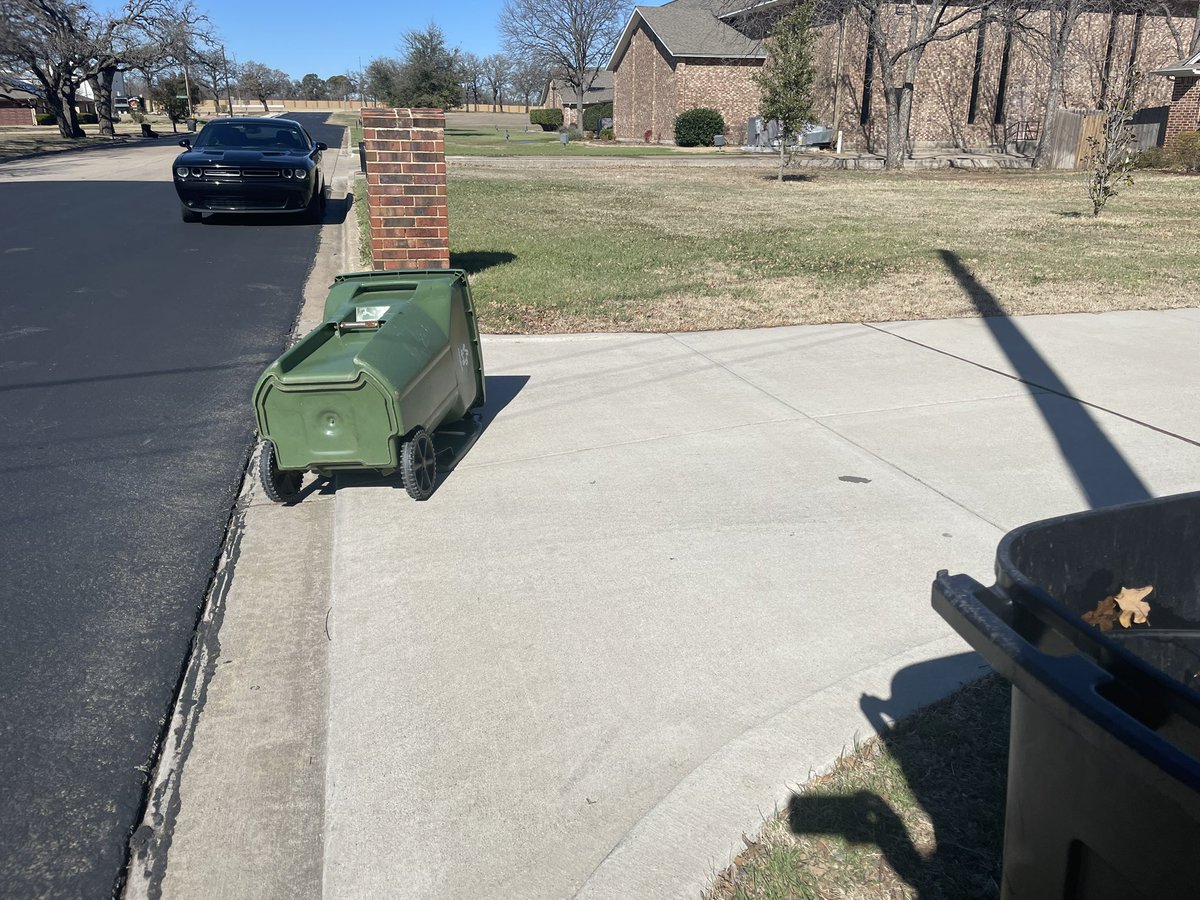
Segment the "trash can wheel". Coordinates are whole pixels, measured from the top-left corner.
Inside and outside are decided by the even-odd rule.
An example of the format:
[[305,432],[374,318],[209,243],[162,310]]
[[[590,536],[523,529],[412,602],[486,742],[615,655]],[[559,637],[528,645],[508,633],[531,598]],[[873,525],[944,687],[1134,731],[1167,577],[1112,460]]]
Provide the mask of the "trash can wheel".
[[428,499],[432,495],[437,476],[436,467],[436,453],[431,436],[422,428],[417,428],[410,439],[403,444],[401,450],[401,474],[406,491],[413,499],[421,501]]
[[281,471],[278,467],[274,444],[268,440],[263,442],[259,465],[260,480],[265,493],[269,499],[277,503],[288,503],[297,500],[303,480],[303,472],[295,471]]

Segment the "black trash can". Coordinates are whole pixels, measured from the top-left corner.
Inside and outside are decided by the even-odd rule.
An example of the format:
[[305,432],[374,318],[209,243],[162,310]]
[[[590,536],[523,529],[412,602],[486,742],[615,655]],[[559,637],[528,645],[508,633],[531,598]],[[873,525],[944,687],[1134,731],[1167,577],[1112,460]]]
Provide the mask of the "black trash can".
[[[1108,899],[1200,897],[1200,601],[1200,493],[1190,493],[1029,524],[1010,533],[999,544],[996,563],[997,583],[988,589],[967,576],[939,573],[933,585],[933,607],[1013,685],[1002,898]],[[1123,587],[1151,586],[1149,624],[1103,632],[1080,618]]]

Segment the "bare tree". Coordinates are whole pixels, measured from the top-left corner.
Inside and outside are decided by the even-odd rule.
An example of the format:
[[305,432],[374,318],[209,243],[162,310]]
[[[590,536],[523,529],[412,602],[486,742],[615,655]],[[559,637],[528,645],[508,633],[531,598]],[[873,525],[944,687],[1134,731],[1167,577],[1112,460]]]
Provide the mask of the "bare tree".
[[545,67],[532,60],[526,60],[515,64],[509,80],[511,86],[518,96],[522,98],[526,113],[530,109],[532,97],[544,88],[549,78],[549,72]]
[[195,66],[196,80],[213,99],[218,113],[220,112],[223,91],[222,87],[227,85],[228,69],[223,47],[218,46],[213,48],[202,48],[195,57]]
[[462,52],[459,57],[459,73],[465,96],[465,101],[469,104],[472,100],[475,105],[475,109],[477,113],[484,80],[485,60],[472,52]]
[[0,64],[29,73],[43,87],[46,103],[54,114],[62,137],[83,137],[75,107],[77,91],[84,82],[101,79],[101,89],[111,91],[112,75],[122,60],[143,43],[142,36],[150,12],[156,7],[158,0],[129,0],[119,13],[100,15],[83,3],[72,0],[6,0],[0,7]]
[[[895,6],[893,0],[851,0],[868,24],[868,42],[873,51],[885,95],[886,123],[885,169],[903,168],[907,148],[914,89],[921,60],[929,44],[953,40],[974,30],[994,15],[997,4],[988,5],[987,0],[930,0],[926,3],[909,2],[907,6]],[[908,17],[905,34],[898,37],[889,27],[889,20],[898,14]]]
[[1125,92],[1105,110],[1104,129],[1100,138],[1088,137],[1090,157],[1087,179],[1088,196],[1093,204],[1093,217],[1099,217],[1108,200],[1118,195],[1120,186],[1132,186],[1134,182],[1132,174],[1134,166],[1133,102],[1138,76],[1135,70],[1127,73]]
[[216,48],[218,43],[207,15],[198,8],[193,0],[159,0],[161,11],[156,18],[155,29],[172,59],[182,71],[188,100],[188,114],[191,115],[191,87],[192,67],[198,63],[201,55]]
[[[1081,16],[1086,12],[1100,8],[1104,0],[1045,0],[1038,14],[1018,23],[1027,36],[1026,45],[1032,44],[1043,53],[1047,68],[1047,87],[1038,142],[1032,163],[1034,168],[1042,168],[1049,164],[1054,140],[1057,115],[1064,103],[1064,79],[1075,26]],[[1033,42],[1027,39],[1032,34]]]
[[1147,10],[1162,16],[1175,44],[1178,59],[1182,60],[1200,51],[1200,3],[1193,3],[1189,14],[1180,14],[1180,4],[1175,0],[1150,0]]
[[625,21],[628,5],[622,0],[506,0],[498,21],[505,48],[512,57],[537,60],[560,75],[574,88],[577,97],[576,120],[581,129],[585,97],[600,70],[607,64]]
[[238,83],[239,93],[252,97],[262,103],[264,112],[269,111],[268,100],[288,92],[291,84],[291,78],[284,72],[253,61],[248,61],[238,67]]
[[510,57],[502,53],[497,53],[488,56],[483,60],[484,76],[491,93],[493,111],[497,111],[497,104],[502,111],[504,90],[508,83],[513,67]]

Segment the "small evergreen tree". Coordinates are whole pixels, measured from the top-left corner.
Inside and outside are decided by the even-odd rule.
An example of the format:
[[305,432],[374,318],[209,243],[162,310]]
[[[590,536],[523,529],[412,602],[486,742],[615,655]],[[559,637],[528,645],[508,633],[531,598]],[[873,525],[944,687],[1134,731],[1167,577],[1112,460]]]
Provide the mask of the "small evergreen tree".
[[779,20],[772,34],[766,41],[768,56],[765,66],[756,78],[761,94],[761,114],[767,119],[775,119],[781,124],[779,182],[783,181],[783,171],[787,161],[787,137],[812,119],[812,94],[814,78],[811,26],[812,8],[809,2],[801,4]]
[[405,54],[397,87],[398,105],[419,108],[449,109],[462,104],[465,92],[460,81],[458,51],[447,47],[443,31],[432,21],[423,31],[410,31],[404,36]]

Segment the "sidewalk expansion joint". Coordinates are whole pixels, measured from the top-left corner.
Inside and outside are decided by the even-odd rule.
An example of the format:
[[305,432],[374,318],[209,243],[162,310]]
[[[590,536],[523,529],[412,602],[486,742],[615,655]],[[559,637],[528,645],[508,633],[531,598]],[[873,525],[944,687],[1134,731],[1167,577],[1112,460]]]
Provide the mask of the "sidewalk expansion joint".
[[670,337],[692,352],[697,354],[735,378],[785,407],[849,445],[937,495],[1003,534],[1010,530],[988,518],[981,513],[922,479],[915,474],[851,438],[835,428],[826,420],[809,414],[701,351],[689,345],[676,334],[671,334]]
[[1196,447],[1200,447],[1200,441],[1188,437],[1093,402],[1085,400],[1068,392],[1059,390],[1021,377],[905,336],[896,333],[869,323],[861,323],[867,328],[879,333],[887,335],[925,349],[968,364],[1027,386],[1041,392],[1061,397],[1102,413],[1107,414]]

